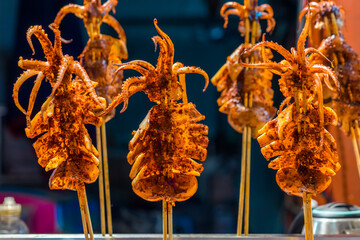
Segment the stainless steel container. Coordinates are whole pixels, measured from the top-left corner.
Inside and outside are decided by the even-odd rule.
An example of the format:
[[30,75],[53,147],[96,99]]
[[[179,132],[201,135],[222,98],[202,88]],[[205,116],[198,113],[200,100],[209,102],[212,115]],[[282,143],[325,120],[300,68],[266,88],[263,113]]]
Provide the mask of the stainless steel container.
[[343,203],[331,203],[324,205],[320,206],[313,209],[313,230],[314,234],[360,234],[360,208],[356,206]]

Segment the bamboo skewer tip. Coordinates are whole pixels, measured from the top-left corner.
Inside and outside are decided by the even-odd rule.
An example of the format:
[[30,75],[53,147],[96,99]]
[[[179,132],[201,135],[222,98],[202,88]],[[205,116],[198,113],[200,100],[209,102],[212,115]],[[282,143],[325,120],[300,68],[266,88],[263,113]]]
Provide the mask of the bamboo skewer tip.
[[111,207],[110,187],[109,179],[108,160],[107,150],[106,133],[106,127],[105,123],[101,126],[102,146],[103,159],[104,177],[105,192],[106,210],[107,218],[108,230],[109,236],[112,236],[113,232],[112,220]]
[[84,233],[85,237],[85,240],[89,240],[88,231],[88,229],[85,215],[85,211],[83,203],[81,194],[79,190],[77,190],[79,203],[80,209],[81,217],[83,228]]
[[85,238],[87,240],[89,239],[89,236],[90,234],[90,240],[94,240],[93,228],[92,227],[90,215],[89,210],[86,193],[85,187],[84,185],[77,187],[77,191],[80,209],[83,227]]
[[248,236],[249,232],[249,220],[250,200],[250,178],[251,158],[251,129],[250,127],[246,127],[248,128],[247,135],[247,149],[246,147],[247,152],[246,157],[246,180],[245,203],[245,207],[244,226],[244,232],[245,236]]
[[247,131],[247,127],[245,127],[243,132],[242,141],[242,147],[241,166],[240,186],[239,195],[239,202],[238,211],[237,230],[237,236],[241,236],[242,232],[243,217],[244,205],[245,188],[246,170],[245,172],[246,166],[246,147]]
[[311,200],[311,194],[306,192],[303,192],[303,207],[304,215],[305,233],[305,239],[308,240],[314,240],[313,231],[312,213]]
[[100,210],[101,230],[102,237],[103,236],[105,236],[106,232],[105,212],[105,206],[104,193],[105,195],[104,188],[103,168],[102,152],[101,143],[101,132],[100,127],[96,127],[96,133],[97,149],[99,153],[99,179],[98,177],[99,183],[99,192]]
[[[243,222],[244,224],[244,233],[246,237],[249,232],[249,221],[250,191],[250,170],[251,148],[251,127],[245,125],[242,140],[242,145],[241,168],[240,186],[239,197],[238,219],[237,226],[237,236],[241,236],[242,232]],[[248,93],[245,93],[244,100],[244,107],[252,107],[252,92]]]
[[90,239],[93,240],[94,240],[94,237],[92,225],[90,215],[88,203],[87,198],[85,187],[83,189],[83,199],[85,208],[86,218],[86,219],[88,230],[90,234]]
[[[350,126],[351,134],[351,138],[352,140],[355,157],[356,163],[358,170],[359,178],[360,176],[360,154],[359,150],[360,140],[360,132],[357,120],[354,124],[356,126]],[[356,129],[356,134],[355,132]],[[357,135],[359,136],[356,136]]]
[[169,202],[168,205],[168,228],[169,236],[169,240],[173,240],[173,216],[172,203]]
[[167,214],[168,216],[167,212],[168,208],[167,210],[168,205],[167,207],[167,202],[168,201],[164,200],[162,202],[162,212],[163,228],[163,240],[167,240]]

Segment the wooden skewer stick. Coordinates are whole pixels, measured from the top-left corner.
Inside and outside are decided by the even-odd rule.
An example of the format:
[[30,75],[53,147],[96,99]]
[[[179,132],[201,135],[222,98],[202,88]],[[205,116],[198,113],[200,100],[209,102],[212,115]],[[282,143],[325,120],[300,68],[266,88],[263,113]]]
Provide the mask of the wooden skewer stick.
[[[331,13],[330,16],[331,22],[332,34],[339,36],[340,35],[339,30],[337,25],[337,21],[335,16],[334,13]],[[338,53],[339,55],[339,58],[334,52],[333,55],[335,57],[334,60],[334,64],[336,67],[339,63],[339,60],[337,59],[341,58],[340,59],[341,64],[344,64],[345,60],[344,61],[344,57],[342,53]]]
[[89,240],[88,233],[88,229],[85,214],[86,216],[85,211],[85,207],[83,203],[83,198],[81,192],[81,190],[79,189],[77,189],[78,198],[79,202],[80,209],[82,221],[83,229],[85,237],[85,240]]
[[323,20],[324,20],[325,29],[324,32],[326,36],[324,37],[328,37],[331,36],[332,32],[331,34],[331,28],[328,17],[325,16]]
[[[245,208],[244,227],[244,232],[245,236],[248,236],[249,230],[249,217],[250,197],[250,176],[251,156],[251,127],[247,126],[246,153],[246,181],[245,200]],[[253,107],[252,106],[252,94],[250,91],[248,103],[249,108]]]
[[[359,124],[358,120],[355,120],[354,123],[355,136],[356,136],[358,148],[359,150],[359,154],[360,152],[360,131]],[[360,175],[360,161],[357,161],[357,166],[359,171],[358,171],[359,173],[359,177]]]
[[103,163],[102,156],[101,137],[101,132],[100,127],[96,127],[96,133],[97,149],[99,153],[99,179],[98,177],[99,185],[99,192],[100,208],[101,228],[102,237],[103,236],[105,236],[106,232],[105,213],[104,190]]
[[[255,45],[256,37],[256,33],[258,28],[258,24],[255,20],[254,22],[253,20],[252,27],[251,42],[252,46]],[[250,62],[253,62],[253,58],[252,61]]]
[[[330,23],[328,17],[325,16],[324,18],[325,30],[326,37],[328,37],[332,35],[333,34],[338,35],[337,27],[333,31],[332,27],[333,29],[333,25],[334,24]],[[338,59],[335,52],[333,52],[332,55],[333,61],[333,63],[336,67],[338,64]],[[331,22],[333,21],[332,16],[331,18]],[[336,23],[335,24],[336,26]]]
[[[356,138],[354,129],[351,125],[350,130],[351,128],[351,137],[353,145],[356,161],[359,175],[360,178],[360,157],[358,145],[356,141]],[[356,124],[355,123],[355,128],[356,128]],[[358,131],[359,129],[358,127],[357,129]],[[359,135],[359,133],[357,130],[358,133]]]
[[[242,147],[241,170],[240,188],[239,199],[238,219],[237,232],[237,236],[240,236],[242,233],[242,229],[244,210],[244,201],[245,203],[244,230],[245,237],[247,236],[249,231],[249,204],[250,184],[250,168],[251,146],[251,129],[248,125],[244,127],[242,142]],[[246,32],[245,35],[245,45],[247,48],[250,40],[250,21],[248,17],[245,21]],[[244,93],[244,107],[252,107],[252,94]],[[258,26],[255,20],[252,24],[251,44],[254,45],[256,40],[255,36]],[[245,59],[245,62],[249,62],[250,59]],[[254,61],[253,56],[250,60],[252,62]]]
[[[249,229],[249,220],[250,198],[250,177],[251,155],[251,127],[249,126],[244,127],[247,129],[245,136],[246,140],[246,146],[244,150],[246,151],[245,155],[246,155],[245,161],[246,165],[245,174],[246,178],[245,179],[245,205],[244,226],[244,235],[248,237]],[[257,22],[253,20],[252,25],[251,42],[252,46],[255,45],[256,37],[256,33],[259,26]],[[246,107],[252,108],[252,93],[250,92],[247,96],[245,95],[247,102],[245,106]],[[254,57],[252,56],[250,60],[252,62],[254,62]]]
[[173,240],[173,216],[172,203],[168,202],[168,228],[169,236],[169,240]]
[[245,38],[244,43],[245,41],[245,47],[248,47],[248,45],[250,41],[250,22],[249,18],[246,18],[245,23],[246,32],[245,34]]
[[90,234],[90,240],[94,240],[94,236],[93,231],[91,220],[89,210],[87,198],[85,187],[82,188],[83,194],[82,193],[83,197],[83,198],[85,209],[86,216],[85,214],[88,230]]
[[[251,42],[251,46],[254,46],[255,45],[256,37],[257,28],[258,26],[256,21],[253,21],[252,23],[252,27]],[[250,59],[250,62],[253,63],[254,61],[254,56],[252,55]]]
[[244,235],[248,237],[249,229],[249,217],[250,197],[250,169],[251,145],[251,129],[248,125],[247,127],[246,146],[246,166],[245,173],[246,177],[245,182],[245,208],[244,213],[245,211],[244,218]]
[[[246,166],[246,152],[247,140],[246,142],[247,136],[247,129],[248,131],[247,125],[244,129],[242,139],[242,146],[241,167],[240,187],[239,198],[238,216],[237,225],[237,236],[241,236],[242,232],[243,217],[244,207],[245,185],[246,175],[246,170],[245,172]],[[247,107],[248,103],[248,95],[249,94],[245,93],[244,100],[244,106]]]
[[333,34],[337,36],[339,35],[339,31],[337,25],[337,21],[335,16],[334,13],[331,13],[330,16],[331,21],[332,33]]
[[163,200],[162,205],[163,206],[162,209],[163,227],[163,240],[167,240],[167,201],[165,200]]
[[106,129],[105,122],[101,127],[102,139],[103,161],[104,173],[105,187],[105,191],[106,209],[108,230],[109,236],[112,236],[113,232],[112,219],[111,208],[110,189],[109,176],[108,163],[107,148],[106,133]]
[[303,207],[304,213],[305,231],[305,239],[308,240],[314,240],[313,233],[312,213],[311,202],[311,194],[309,193],[303,192]]

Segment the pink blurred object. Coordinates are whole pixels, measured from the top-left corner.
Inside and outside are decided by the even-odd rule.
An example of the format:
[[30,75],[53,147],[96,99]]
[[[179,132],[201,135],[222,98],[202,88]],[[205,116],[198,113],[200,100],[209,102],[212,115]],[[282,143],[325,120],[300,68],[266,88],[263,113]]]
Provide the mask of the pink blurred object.
[[56,203],[46,198],[36,195],[24,193],[16,192],[0,192],[0,202],[4,202],[3,201],[5,197],[14,197],[16,203],[22,204],[22,210],[21,217],[26,223],[31,233],[56,233],[57,228],[56,221]]

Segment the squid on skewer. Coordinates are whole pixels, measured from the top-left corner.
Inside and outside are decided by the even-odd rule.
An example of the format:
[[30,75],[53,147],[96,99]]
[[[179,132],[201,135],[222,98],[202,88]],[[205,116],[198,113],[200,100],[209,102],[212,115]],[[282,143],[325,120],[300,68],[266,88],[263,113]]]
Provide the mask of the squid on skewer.
[[[339,170],[340,166],[336,149],[336,144],[332,136],[326,130],[324,126],[337,124],[336,114],[330,109],[323,106],[322,80],[332,90],[337,91],[339,84],[335,74],[330,68],[323,65],[314,63],[309,60],[313,55],[318,55],[326,59],[324,55],[315,48],[305,48],[305,43],[311,19],[307,17],[306,23],[300,35],[296,49],[292,48],[291,53],[275,42],[263,42],[255,45],[249,52],[260,47],[268,47],[280,53],[285,59],[278,63],[270,61],[255,64],[241,63],[241,66],[267,69],[281,76],[279,80],[280,90],[286,98],[279,110],[279,116],[268,123],[260,130],[261,134],[258,138],[264,157],[268,160],[273,157],[281,156],[269,163],[270,168],[277,169],[277,183],[287,193],[303,197],[306,234],[306,240],[313,239],[312,229],[311,196],[325,190],[331,182],[331,177]],[[319,74],[327,76],[320,78]],[[294,103],[289,103],[293,99]]]
[[[228,122],[237,132],[242,133],[247,126],[253,129],[252,133],[252,137],[257,137],[257,131],[268,121],[272,119],[276,112],[276,110],[273,106],[273,91],[271,87],[271,81],[273,74],[269,71],[265,69],[251,69],[240,66],[239,61],[239,54],[244,51],[244,45],[242,44],[228,59],[226,64],[222,68],[211,80],[221,94],[217,101],[219,107],[219,111],[228,115]],[[248,59],[253,59],[255,63],[262,61],[263,57],[261,51],[257,49],[243,57],[244,62]],[[252,107],[248,106],[245,106],[245,98],[249,97],[251,94],[252,102]],[[271,53],[267,48],[266,52],[267,56],[266,59],[270,59],[272,57]]]
[[[89,36],[88,42],[80,56],[80,62],[87,72],[92,80],[98,83],[96,90],[97,94],[106,99],[107,105],[111,103],[112,99],[121,91],[123,80],[123,76],[122,71],[115,72],[117,68],[116,64],[120,64],[123,59],[127,59],[128,55],[126,45],[126,38],[124,30],[117,20],[109,14],[112,8],[114,13],[118,0],[109,0],[102,4],[100,0],[84,0],[83,6],[72,4],[64,6],[58,13],[54,21],[56,24],[60,25],[61,21],[67,14],[71,13],[82,19],[85,27]],[[99,190],[101,217],[101,232],[104,237],[106,230],[105,225],[105,212],[104,193],[106,198],[107,222],[109,235],[111,236],[113,232],[112,221],[108,164],[107,153],[105,123],[110,120],[115,116],[115,109],[103,117],[105,122],[101,127],[96,129],[97,133],[97,145],[100,155],[100,161]],[[118,39],[101,33],[100,29],[103,22],[111,27],[118,33]]]
[[[346,135],[351,135],[351,128],[355,128],[360,115],[360,58],[350,46],[346,42],[343,38],[333,35],[324,40],[319,48],[319,51],[332,60],[333,54],[340,55],[341,59],[338,64],[333,67],[340,84],[340,88],[338,92],[326,96],[329,104],[335,111],[339,120],[338,125]],[[322,63],[322,60],[314,56],[313,61]]]
[[[322,40],[332,35],[333,34],[338,35],[338,30],[336,29],[341,29],[343,25],[344,16],[344,12],[343,8],[338,6],[332,1],[322,0],[318,2],[311,2],[300,12],[299,17],[299,23],[303,17],[309,12],[311,13],[311,21],[310,26],[311,24],[309,35],[309,39],[314,47],[319,47]],[[315,39],[312,33],[312,29],[319,31],[320,39]]]
[[[119,1],[115,0],[109,0],[102,4],[100,0],[84,0],[84,5],[69,4],[63,7],[58,13],[54,21],[55,24],[60,25],[62,20],[67,14],[71,13],[82,19],[85,27],[89,36],[89,39],[85,48],[80,56],[80,62],[87,72],[92,80],[98,83],[96,90],[99,96],[104,97],[107,101],[109,105],[112,100],[121,90],[123,75],[120,71],[115,74],[117,68],[115,64],[120,64],[122,59],[127,59],[128,55],[126,45],[126,36],[122,27],[116,19],[109,14],[111,10],[115,11],[115,7]],[[118,39],[104,34],[101,34],[100,29],[102,23],[106,23],[116,31],[118,35]],[[114,117],[115,111],[113,111],[104,118],[107,121]]]
[[[55,35],[54,46],[41,26],[31,26],[27,32],[27,41],[35,54],[31,39],[32,35],[36,36],[42,46],[47,61],[29,60],[20,59],[18,65],[26,70],[18,79],[14,86],[13,97],[17,107],[26,115],[28,122],[25,130],[27,137],[32,138],[40,136],[33,145],[38,158],[38,163],[48,171],[55,169],[50,177],[49,184],[50,189],[68,189],[77,191],[82,215],[85,238],[88,239],[88,231],[90,235],[90,239],[94,239],[86,197],[85,184],[94,182],[98,176],[98,153],[93,145],[84,124],[91,124],[97,126],[102,125],[102,118],[96,116],[92,111],[105,109],[105,99],[97,96],[94,88],[96,83],[92,82],[79,62],[73,60],[71,56],[62,54],[60,32],[55,24],[50,26]],[[40,111],[31,119],[32,110],[37,92],[44,77],[49,81],[52,87],[52,92],[42,106]],[[24,110],[18,101],[18,93],[21,86],[28,78],[38,74],[35,85],[30,95],[28,110]],[[76,80],[72,80],[72,75],[77,76]]]
[[244,232],[248,236],[249,226],[250,165],[251,141],[251,136],[256,139],[258,130],[268,121],[274,117],[276,110],[273,106],[273,91],[271,88],[271,81],[273,74],[269,71],[265,69],[252,69],[246,68],[240,65],[241,61],[254,63],[264,61],[272,58],[271,50],[264,48],[260,50],[255,50],[248,54],[240,56],[241,53],[252,46],[260,39],[261,33],[260,20],[267,20],[267,32],[273,31],[275,24],[272,7],[267,4],[257,5],[257,0],[245,0],[243,5],[236,2],[228,2],[223,5],[220,11],[221,16],[225,19],[224,27],[227,27],[229,14],[238,16],[240,20],[238,29],[241,35],[245,37],[245,43],[241,44],[228,58],[227,61],[220,69],[211,80],[221,94],[217,101],[219,107],[219,111],[228,115],[228,122],[236,131],[243,134],[243,141],[241,166],[241,173],[237,235],[240,236],[242,232],[242,226],[244,206],[245,201]]
[[[321,26],[325,34],[322,34],[320,38],[321,42],[318,50],[333,62],[333,67],[340,84],[340,90],[336,93],[330,93],[324,90],[324,98],[335,111],[338,117],[338,127],[347,135],[352,137],[353,144],[358,171],[360,177],[360,154],[359,150],[360,142],[359,118],[360,114],[360,59],[357,53],[344,41],[342,30],[344,18],[344,11],[341,6],[337,6],[333,1],[322,1],[318,3],[311,3],[310,7],[304,8],[303,12],[310,10],[314,16],[313,24],[316,26]],[[310,60],[317,63],[329,65],[329,63],[315,56]],[[299,19],[301,19],[301,14]]]
[[[272,72],[262,69],[251,69],[245,68],[240,65],[240,54],[245,49],[254,45],[261,35],[261,30],[259,20],[266,19],[268,23],[267,32],[271,32],[275,26],[275,21],[273,18],[273,10],[269,5],[265,4],[257,6],[257,1],[245,1],[244,6],[236,2],[228,2],[224,4],[220,11],[221,15],[225,20],[224,27],[226,27],[228,22],[228,16],[232,14],[239,16],[240,20],[239,25],[239,31],[245,38],[245,43],[240,45],[228,58],[227,61],[211,80],[221,94],[218,100],[219,111],[228,115],[228,121],[235,130],[242,133],[245,127],[249,126],[254,130],[252,134],[253,138],[257,136],[257,131],[268,121],[275,115],[275,109],[272,105],[273,90],[271,88]],[[271,52],[267,49],[263,49],[263,51],[257,50],[243,57],[243,61],[257,62],[272,58]],[[245,106],[245,95],[251,95],[252,108]]]
[[[152,38],[155,46],[159,45],[160,51],[156,67],[145,61],[137,60],[122,64],[117,70],[134,69],[143,75],[129,78],[124,82],[122,92],[108,107],[104,114],[123,102],[123,111],[127,108],[129,97],[139,91],[144,91],[152,102],[158,103],[149,112],[140,125],[138,130],[133,132],[133,137],[129,144],[128,162],[132,165],[130,176],[134,192],[145,200],[152,201],[163,201],[163,229],[164,239],[167,238],[167,221],[169,221],[169,239],[172,240],[172,207],[176,201],[184,201],[191,197],[197,190],[197,178],[203,170],[203,166],[192,159],[202,161],[206,160],[208,140],[208,127],[198,122],[206,118],[196,110],[195,105],[187,101],[185,82],[185,73],[199,73],[206,79],[205,89],[208,84],[208,75],[198,67],[188,67],[179,62],[174,64],[174,47],[170,37],[159,28],[155,19],[154,24],[159,35]],[[177,103],[181,98],[183,103]]]
[[[238,29],[241,35],[247,38],[249,37],[249,33],[252,33],[252,37],[259,41],[261,34],[261,29],[259,21],[262,20],[267,20],[267,27],[266,32],[271,32],[274,28],[276,23],[273,17],[273,10],[271,6],[267,4],[263,4],[258,6],[258,0],[244,0],[244,6],[236,2],[228,2],[223,5],[220,11],[221,16],[225,19],[224,28],[226,28],[228,23],[228,15],[237,15],[240,19]],[[254,24],[257,28],[249,29],[249,25],[251,26]],[[245,42],[249,42],[248,38]]]

